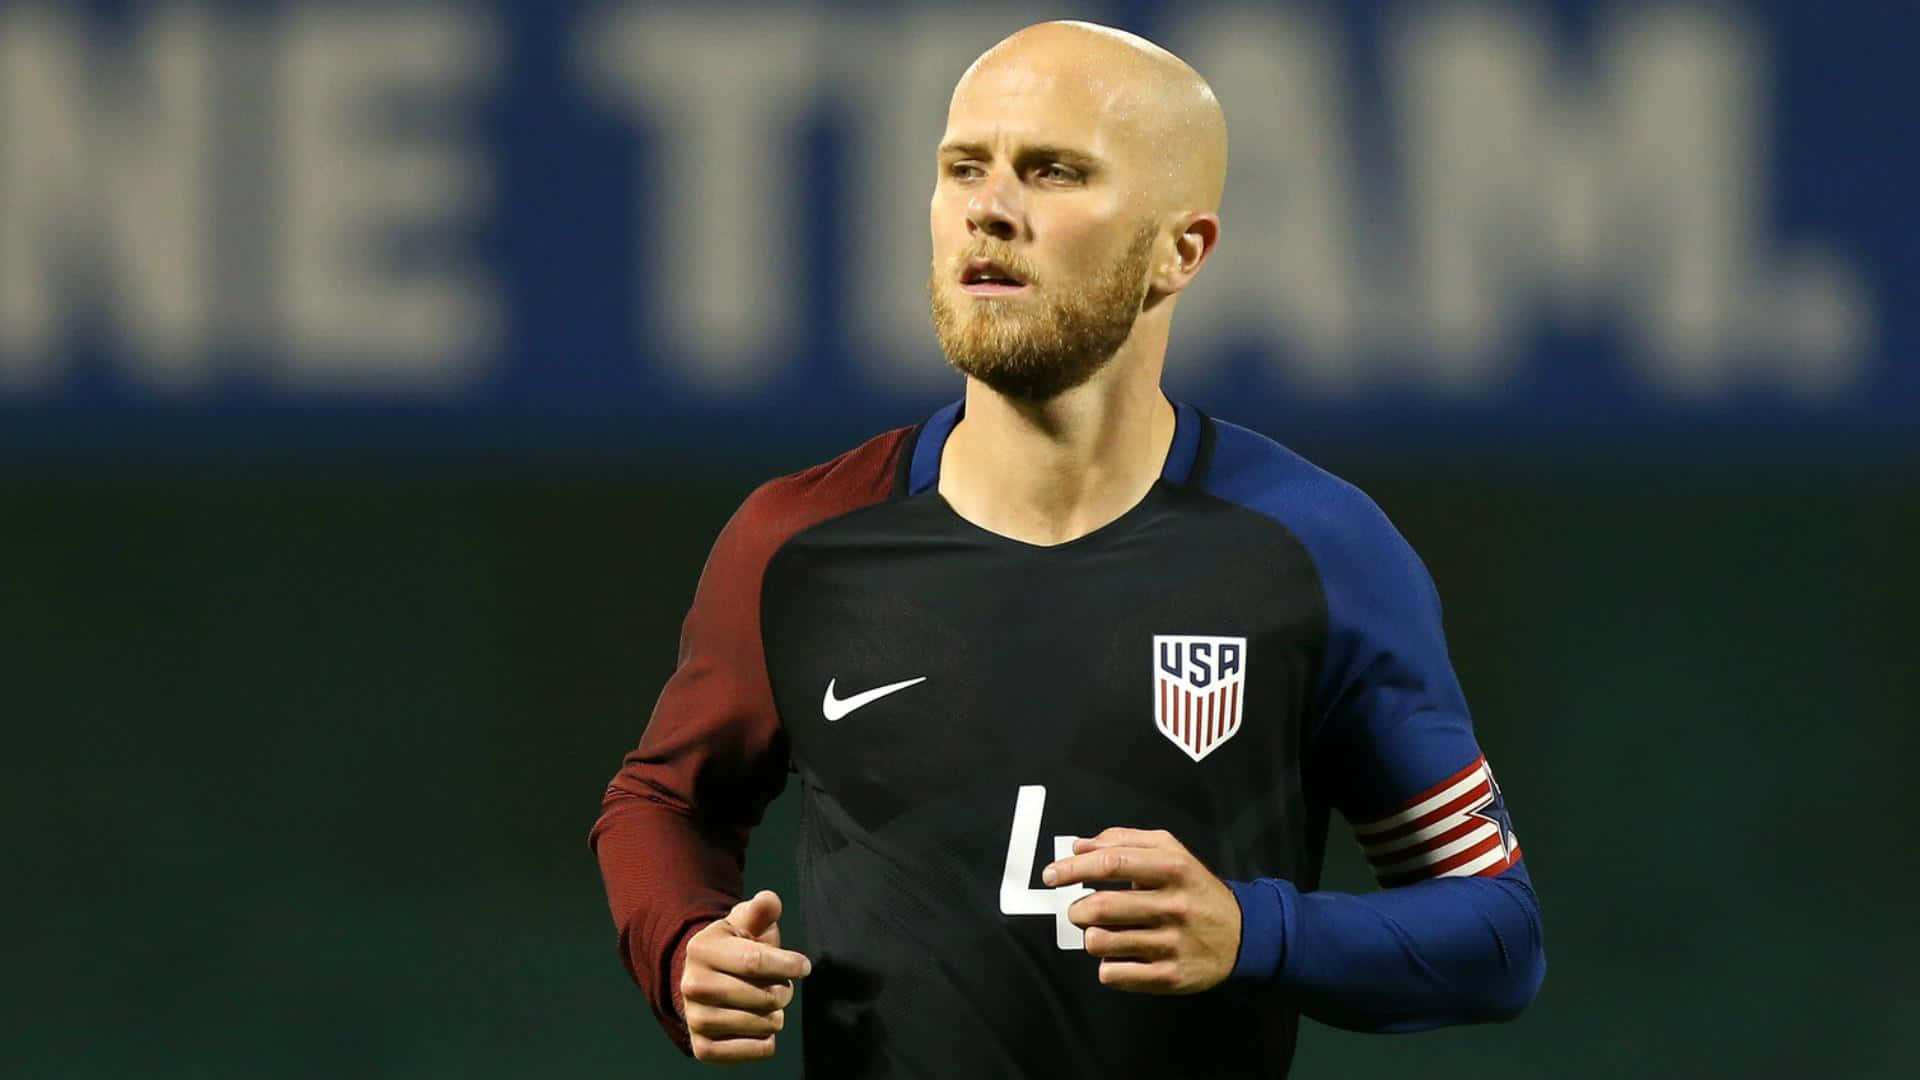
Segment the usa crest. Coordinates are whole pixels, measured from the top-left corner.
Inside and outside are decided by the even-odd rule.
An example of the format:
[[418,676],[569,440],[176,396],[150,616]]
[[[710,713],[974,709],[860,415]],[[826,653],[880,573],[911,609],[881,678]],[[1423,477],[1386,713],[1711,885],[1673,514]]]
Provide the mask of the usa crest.
[[1241,727],[1247,654],[1245,637],[1181,635],[1154,635],[1153,642],[1155,724],[1159,731],[1197,762],[1231,738]]

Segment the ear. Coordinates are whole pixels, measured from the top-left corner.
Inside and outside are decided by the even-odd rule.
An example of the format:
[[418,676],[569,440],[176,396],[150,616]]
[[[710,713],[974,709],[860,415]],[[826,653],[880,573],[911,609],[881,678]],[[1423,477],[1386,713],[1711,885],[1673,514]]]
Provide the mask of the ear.
[[1171,257],[1162,261],[1151,278],[1151,288],[1156,292],[1169,295],[1178,293],[1189,285],[1219,242],[1221,222],[1218,214],[1211,212],[1188,212],[1178,220]]

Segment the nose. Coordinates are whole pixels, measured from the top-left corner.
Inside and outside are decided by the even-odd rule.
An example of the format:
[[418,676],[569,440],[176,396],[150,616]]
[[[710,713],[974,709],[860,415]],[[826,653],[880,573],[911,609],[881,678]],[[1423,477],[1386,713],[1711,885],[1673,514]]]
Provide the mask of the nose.
[[1018,217],[1017,196],[1008,189],[1009,179],[997,172],[975,186],[968,199],[967,214],[970,235],[984,233],[1003,242],[1013,240],[1018,233]]

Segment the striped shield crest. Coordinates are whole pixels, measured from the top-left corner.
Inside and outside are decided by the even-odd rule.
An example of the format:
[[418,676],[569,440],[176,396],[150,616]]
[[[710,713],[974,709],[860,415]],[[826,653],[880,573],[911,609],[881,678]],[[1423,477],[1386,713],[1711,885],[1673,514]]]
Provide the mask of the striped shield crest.
[[1159,731],[1197,762],[1233,736],[1241,725],[1247,653],[1245,637],[1181,635],[1154,635],[1153,642],[1155,724]]

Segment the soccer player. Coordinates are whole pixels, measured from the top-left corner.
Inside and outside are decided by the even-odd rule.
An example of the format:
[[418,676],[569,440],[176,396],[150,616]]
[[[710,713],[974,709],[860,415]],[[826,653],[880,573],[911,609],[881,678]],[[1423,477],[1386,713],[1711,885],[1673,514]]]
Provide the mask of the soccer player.
[[[944,354],[966,377],[964,400],[815,468],[762,485],[718,536],[685,622],[678,666],[608,792],[593,835],[625,961],[673,1041],[703,1061],[768,1057],[803,976],[806,1071],[822,1076],[1282,1076],[1289,1067],[1300,1013],[1355,1031],[1400,1031],[1513,1017],[1531,1000],[1545,971],[1536,897],[1446,653],[1436,592],[1420,561],[1367,496],[1261,436],[1166,399],[1159,386],[1173,310],[1217,243],[1228,138],[1210,87],[1179,58],[1133,35],[1081,23],[1043,23],[1014,34],[975,61],[953,93],[931,206],[930,309]],[[747,835],[792,773],[802,787],[799,876],[808,954],[782,947],[778,895],[740,896]],[[1317,889],[1331,810],[1350,822],[1384,888],[1361,896]]]

